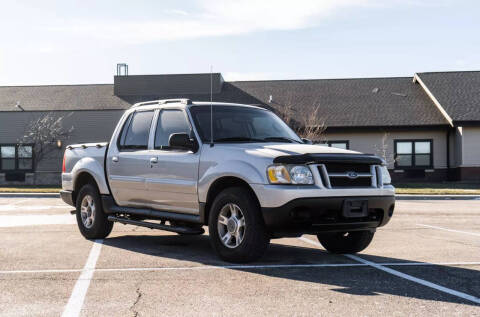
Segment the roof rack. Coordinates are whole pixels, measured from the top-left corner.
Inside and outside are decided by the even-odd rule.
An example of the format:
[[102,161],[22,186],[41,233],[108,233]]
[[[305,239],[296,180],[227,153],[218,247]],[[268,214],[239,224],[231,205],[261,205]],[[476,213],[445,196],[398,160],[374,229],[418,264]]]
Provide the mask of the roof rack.
[[130,108],[134,108],[142,106],[153,105],[159,105],[171,103],[181,103],[187,105],[193,104],[192,103],[191,99],[181,98],[179,99],[166,99],[151,101],[137,103],[131,106]]

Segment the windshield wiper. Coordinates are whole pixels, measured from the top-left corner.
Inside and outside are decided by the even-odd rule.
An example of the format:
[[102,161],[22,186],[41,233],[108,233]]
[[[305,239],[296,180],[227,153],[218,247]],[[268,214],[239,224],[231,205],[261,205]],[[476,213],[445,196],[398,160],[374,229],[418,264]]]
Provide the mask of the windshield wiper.
[[228,138],[223,138],[215,139],[214,142],[266,142],[266,140],[262,139],[258,139],[246,137],[226,137]]
[[291,138],[285,137],[267,137],[263,139],[266,141],[286,141],[290,143],[302,143],[299,141]]

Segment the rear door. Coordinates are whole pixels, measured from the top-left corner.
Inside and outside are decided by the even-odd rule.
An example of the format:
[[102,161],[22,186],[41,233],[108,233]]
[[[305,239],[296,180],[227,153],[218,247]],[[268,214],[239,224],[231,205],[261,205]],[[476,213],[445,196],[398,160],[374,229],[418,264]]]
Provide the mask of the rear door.
[[116,146],[118,150],[108,155],[107,159],[109,184],[116,202],[122,206],[147,206],[149,197],[145,183],[146,177],[150,176],[150,160],[152,156],[151,150],[149,150],[149,143],[152,125],[155,114],[155,110],[140,110],[131,113],[125,122],[120,133]]
[[176,133],[188,133],[193,139],[194,135],[187,116],[183,109],[171,108],[166,108],[159,111],[155,129],[153,149],[152,156],[156,157],[156,162],[151,164],[150,172],[146,179],[146,183],[149,193],[149,199],[152,207],[156,209],[161,209],[176,212],[198,214],[199,207],[197,191],[197,187],[199,156],[199,151],[195,152],[187,150],[170,149],[168,145],[168,141],[171,134]]

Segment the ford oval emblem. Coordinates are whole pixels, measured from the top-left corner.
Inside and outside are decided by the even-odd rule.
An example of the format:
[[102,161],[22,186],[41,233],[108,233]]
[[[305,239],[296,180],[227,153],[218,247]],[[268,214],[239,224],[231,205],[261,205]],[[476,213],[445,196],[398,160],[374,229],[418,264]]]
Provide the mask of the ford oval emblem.
[[358,174],[357,173],[353,171],[349,171],[348,173],[347,171],[347,177],[351,179],[355,179],[358,178]]

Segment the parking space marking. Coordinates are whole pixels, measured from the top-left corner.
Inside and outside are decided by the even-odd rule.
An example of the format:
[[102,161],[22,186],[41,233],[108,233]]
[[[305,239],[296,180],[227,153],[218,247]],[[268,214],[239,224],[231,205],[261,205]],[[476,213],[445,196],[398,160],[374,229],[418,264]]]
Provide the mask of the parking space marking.
[[480,298],[461,292],[439,285],[407,274],[400,272],[384,266],[378,264],[364,259],[354,255],[349,254],[345,255],[345,256],[351,259],[368,265],[377,269],[393,275],[413,282],[428,287],[432,288],[437,290],[454,296],[459,297],[477,304],[480,304]]
[[68,302],[63,311],[62,317],[75,317],[80,315],[81,309],[88,289],[95,270],[95,267],[100,254],[101,248],[103,243],[103,239],[95,240],[85,265],[75,285],[71,295]]
[[10,204],[13,205],[18,205],[24,203],[28,201],[28,199],[22,199],[24,200],[19,200],[12,203]]
[[[99,272],[111,272],[134,271],[149,271],[200,270],[242,269],[265,269],[288,268],[318,268],[341,267],[365,267],[370,265],[362,263],[322,263],[314,264],[298,264],[246,265],[233,265],[215,266],[207,265],[187,267],[142,267],[120,268],[96,268],[92,271]],[[480,266],[480,262],[381,262],[376,264],[384,266],[434,266],[438,265],[453,266]],[[84,269],[41,269],[39,270],[10,270],[0,271],[0,274],[23,274],[46,273],[59,273],[80,272]]]
[[[388,267],[382,265],[378,263],[372,262],[351,254],[343,255],[353,260],[393,275],[427,287],[458,297],[475,303],[480,305],[480,298],[461,292],[452,289],[421,279],[415,277],[392,269]],[[311,240],[303,237],[300,237],[299,239],[306,242],[317,246],[321,246],[320,243]]]
[[[282,264],[274,265],[276,264],[266,265],[236,265],[214,266],[205,266],[183,267],[167,267],[133,268],[104,268],[96,269],[96,271],[104,272],[123,271],[152,271],[175,270],[204,270],[227,269],[253,269],[298,268],[318,268],[341,267],[363,267],[368,265],[361,263],[321,263],[317,264]],[[480,262],[458,262],[438,263],[416,262],[394,262],[390,263],[381,263],[382,265],[395,266],[409,266],[448,265],[457,265],[461,266],[476,265],[480,265]]]
[[35,214],[31,214],[29,215],[0,215],[0,227],[15,227],[26,226],[47,225],[70,224],[76,224],[76,218],[70,214],[49,215]]
[[476,236],[480,236],[480,233],[476,233],[464,231],[451,229],[435,226],[423,224],[416,224],[419,226],[426,227],[428,228],[442,230],[452,232],[459,233]]
[[37,211],[40,210],[59,209],[59,208],[64,209],[68,208],[70,206],[64,205],[37,205],[21,206],[21,207],[17,204],[11,204],[7,205],[0,205],[0,211],[17,211],[20,207],[22,211],[27,210],[33,210]]

